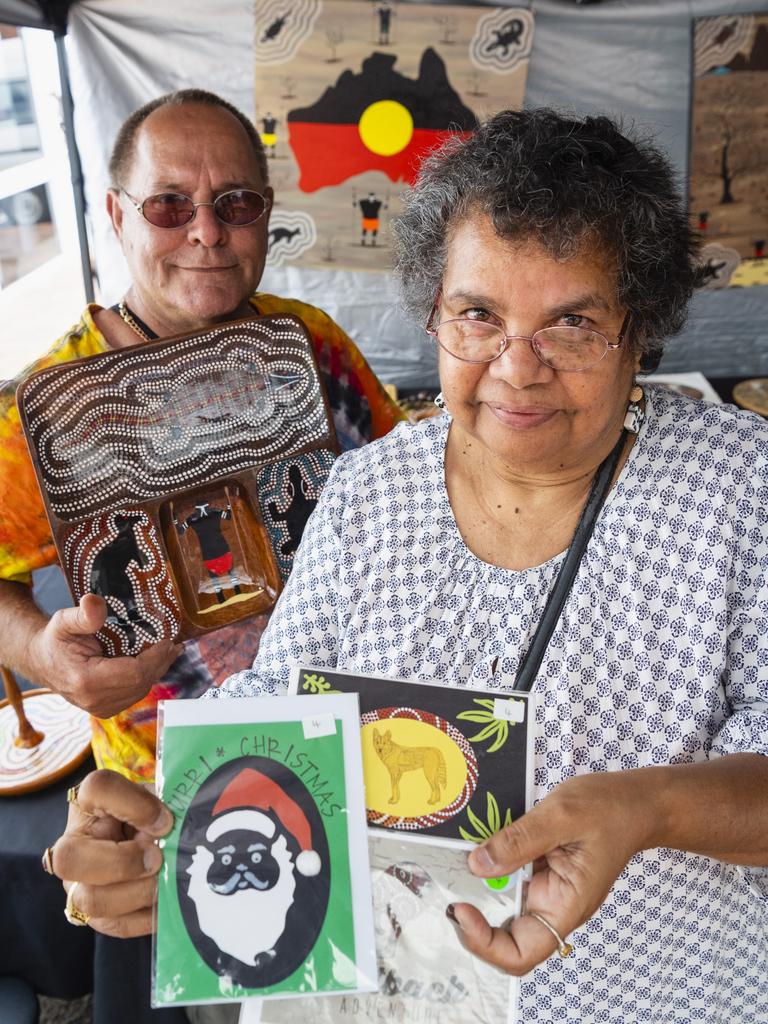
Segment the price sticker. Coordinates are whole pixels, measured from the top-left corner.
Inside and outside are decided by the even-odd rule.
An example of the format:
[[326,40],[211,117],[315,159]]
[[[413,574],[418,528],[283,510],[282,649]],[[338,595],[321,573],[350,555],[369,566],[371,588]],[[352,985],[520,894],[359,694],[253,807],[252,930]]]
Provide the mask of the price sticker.
[[302,726],[305,739],[309,739],[332,735],[336,734],[336,719],[332,713],[325,713],[302,718]]
[[508,698],[496,698],[494,701],[494,708],[493,712],[494,718],[516,723],[522,723],[525,718],[525,711],[526,709],[524,700]]

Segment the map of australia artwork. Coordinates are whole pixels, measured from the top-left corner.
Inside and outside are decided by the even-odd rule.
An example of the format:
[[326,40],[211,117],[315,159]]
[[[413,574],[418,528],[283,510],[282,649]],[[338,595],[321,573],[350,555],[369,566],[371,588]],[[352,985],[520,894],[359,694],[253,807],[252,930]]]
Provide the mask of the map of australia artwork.
[[421,160],[450,137],[470,134],[481,120],[503,108],[521,108],[533,35],[533,14],[524,8],[398,2],[388,0],[255,0],[255,86],[256,122],[266,149],[271,181],[277,194],[269,229],[269,266],[292,264],[329,269],[387,270],[391,264],[391,220],[400,210],[402,193],[415,179]]
[[768,14],[731,14],[695,20],[693,36],[694,77],[691,111],[691,143],[689,200],[691,220],[703,237],[708,288],[768,284],[768,258],[765,251],[768,238],[768,42]]

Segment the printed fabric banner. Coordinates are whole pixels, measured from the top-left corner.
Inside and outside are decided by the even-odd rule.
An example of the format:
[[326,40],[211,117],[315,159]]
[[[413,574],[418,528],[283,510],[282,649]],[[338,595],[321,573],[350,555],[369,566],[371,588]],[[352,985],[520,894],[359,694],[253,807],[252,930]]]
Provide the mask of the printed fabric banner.
[[768,163],[768,14],[732,15],[695,19],[694,38],[689,202],[692,221],[703,236],[708,288],[768,284],[768,260],[764,254],[768,233],[768,190],[765,185]]
[[276,202],[269,224],[270,266],[292,263],[324,269],[387,270],[391,264],[390,220],[399,212],[401,192],[414,181],[422,159],[451,136],[471,133],[480,121],[498,110],[522,107],[534,25],[531,11],[520,8],[357,0],[255,0],[255,77],[256,119],[267,153]]

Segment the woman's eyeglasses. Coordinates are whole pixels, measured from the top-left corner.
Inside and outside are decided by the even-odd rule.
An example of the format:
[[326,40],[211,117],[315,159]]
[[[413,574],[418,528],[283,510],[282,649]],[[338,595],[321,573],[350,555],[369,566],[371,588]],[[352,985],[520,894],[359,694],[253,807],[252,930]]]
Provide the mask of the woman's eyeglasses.
[[248,226],[259,220],[269,208],[269,200],[256,191],[247,189],[235,189],[224,192],[211,202],[203,203],[196,203],[187,195],[171,192],[165,192],[152,195],[140,202],[122,189],[139,214],[149,223],[156,227],[172,229],[187,225],[194,219],[198,207],[211,206],[218,220],[230,227]]
[[530,336],[507,336],[501,327],[488,322],[462,318],[449,319],[433,327],[428,325],[426,330],[447,353],[462,361],[479,364],[491,362],[500,357],[513,340],[527,341],[538,360],[549,367],[562,372],[573,372],[587,370],[601,361],[609,350],[618,349],[623,341],[629,318],[627,312],[616,342],[612,343],[600,332],[579,327],[557,326],[543,329]]

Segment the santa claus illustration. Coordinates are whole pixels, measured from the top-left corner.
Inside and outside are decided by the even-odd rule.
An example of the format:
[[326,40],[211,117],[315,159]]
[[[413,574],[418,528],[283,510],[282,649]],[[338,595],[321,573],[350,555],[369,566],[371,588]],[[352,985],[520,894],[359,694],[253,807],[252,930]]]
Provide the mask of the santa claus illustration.
[[177,868],[177,880],[182,912],[193,942],[207,963],[220,974],[227,973],[238,983],[250,987],[268,986],[289,975],[304,960],[314,944],[325,917],[330,882],[328,849],[321,818],[303,783],[285,766],[265,758],[241,758],[216,771],[202,786],[188,812],[182,831]]

